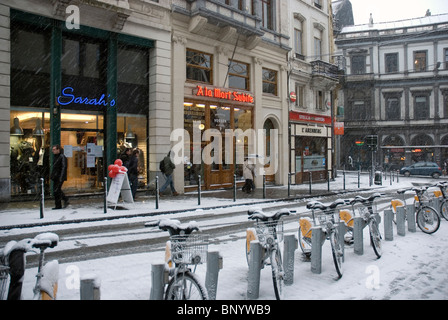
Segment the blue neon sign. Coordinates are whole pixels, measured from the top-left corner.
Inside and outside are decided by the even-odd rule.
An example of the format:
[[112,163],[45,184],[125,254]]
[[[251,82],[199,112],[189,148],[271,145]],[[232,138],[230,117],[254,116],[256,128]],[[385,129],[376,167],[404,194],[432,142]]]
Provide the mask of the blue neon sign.
[[[109,106],[114,107],[116,103],[115,99],[111,99],[110,103],[105,100],[105,94],[102,94],[100,98],[98,100],[97,98],[81,97],[82,96],[77,97],[73,94],[75,90],[71,87],[65,87],[62,91],[62,95],[60,95],[57,99],[58,103],[63,106],[68,105],[72,103],[88,105],[93,105],[98,106],[100,105],[105,106]],[[110,97],[110,95],[107,96]]]

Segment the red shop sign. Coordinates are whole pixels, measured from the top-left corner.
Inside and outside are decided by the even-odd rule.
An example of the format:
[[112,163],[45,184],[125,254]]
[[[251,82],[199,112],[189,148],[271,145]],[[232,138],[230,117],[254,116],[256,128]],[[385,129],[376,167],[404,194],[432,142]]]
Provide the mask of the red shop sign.
[[197,96],[200,96],[214,98],[240,102],[247,103],[254,103],[254,98],[252,94],[246,92],[232,91],[224,90],[226,89],[214,88],[215,87],[210,88],[206,86],[202,86],[198,85],[196,89],[196,93],[193,93]]
[[290,111],[290,120],[292,121],[309,122],[323,124],[327,124],[331,125],[331,117],[327,116],[318,115],[312,114],[293,111]]

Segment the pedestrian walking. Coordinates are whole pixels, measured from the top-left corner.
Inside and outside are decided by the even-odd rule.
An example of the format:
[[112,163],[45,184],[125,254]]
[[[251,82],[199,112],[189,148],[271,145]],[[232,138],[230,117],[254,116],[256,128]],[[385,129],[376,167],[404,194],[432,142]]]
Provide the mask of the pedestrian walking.
[[255,165],[251,163],[249,163],[249,159],[246,157],[244,162],[243,165],[243,176],[245,180],[245,184],[242,189],[245,192],[249,194],[254,190],[255,190],[255,186],[253,180],[255,176]]
[[124,165],[128,170],[128,175],[133,199],[135,199],[135,195],[138,187],[138,162],[139,150],[135,149],[131,152],[127,152],[130,153],[129,159]]
[[[62,185],[67,179],[67,159],[62,150],[59,144],[52,147],[52,151],[54,155],[53,166],[51,173],[51,179],[53,182],[53,192],[55,199],[55,206],[54,210],[65,208],[69,205],[69,200],[62,190]],[[65,201],[64,202],[64,206],[61,205],[61,200]]]
[[160,195],[164,192],[167,187],[170,186],[173,196],[177,196],[178,194],[175,189],[174,187],[173,178],[173,174],[175,167],[175,166],[171,160],[170,153],[172,152],[170,151],[161,162],[160,165],[160,169],[162,173],[163,173],[166,179],[165,183],[161,188],[159,194]]

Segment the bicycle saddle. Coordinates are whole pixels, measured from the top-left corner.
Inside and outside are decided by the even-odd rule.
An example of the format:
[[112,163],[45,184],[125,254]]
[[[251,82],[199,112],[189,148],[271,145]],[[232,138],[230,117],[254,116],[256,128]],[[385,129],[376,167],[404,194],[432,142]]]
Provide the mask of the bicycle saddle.
[[49,248],[47,247],[53,248],[58,245],[59,239],[58,235],[54,233],[49,232],[47,233],[38,234],[32,241],[32,247],[36,248],[40,248],[44,249]]
[[282,216],[291,214],[289,213],[291,212],[287,209],[282,209],[272,214],[273,213],[265,213],[260,209],[250,209],[252,210],[248,210],[249,219],[256,220],[267,221],[270,219],[275,220],[279,220]]
[[195,221],[191,221],[187,224],[183,226],[179,220],[169,219],[164,219],[159,221],[158,225],[161,230],[167,231],[169,232],[171,236],[178,235],[188,235],[192,233],[194,231],[199,231],[199,227]]
[[306,209],[319,209],[323,211],[328,211],[334,209],[338,206],[341,205],[348,204],[347,200],[339,199],[335,201],[328,205],[324,205],[324,204],[318,201],[314,201],[307,203],[306,207],[308,208]]
[[383,196],[379,193],[375,193],[367,198],[360,196],[359,195],[355,197],[355,198],[350,201],[351,204],[358,202],[364,203],[368,203],[373,202],[373,200],[377,198]]

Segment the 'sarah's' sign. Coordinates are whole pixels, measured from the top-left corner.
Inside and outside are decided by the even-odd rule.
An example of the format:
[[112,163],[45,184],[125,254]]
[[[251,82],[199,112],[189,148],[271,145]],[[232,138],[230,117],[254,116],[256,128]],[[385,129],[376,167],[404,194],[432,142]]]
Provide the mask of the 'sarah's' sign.
[[219,88],[210,88],[206,86],[202,86],[198,85],[194,93],[197,96],[207,97],[227,100],[240,102],[247,103],[254,103],[254,96],[249,93],[237,91],[233,91]]
[[[100,98],[92,98],[79,96],[75,96],[73,87],[66,87],[62,90],[62,94],[57,98],[58,103],[63,106],[68,105],[73,103],[78,104],[90,105],[99,106],[109,106],[114,107],[116,103],[115,99],[112,99],[109,103],[105,98],[105,94],[102,94]],[[108,99],[110,96],[108,94]]]

